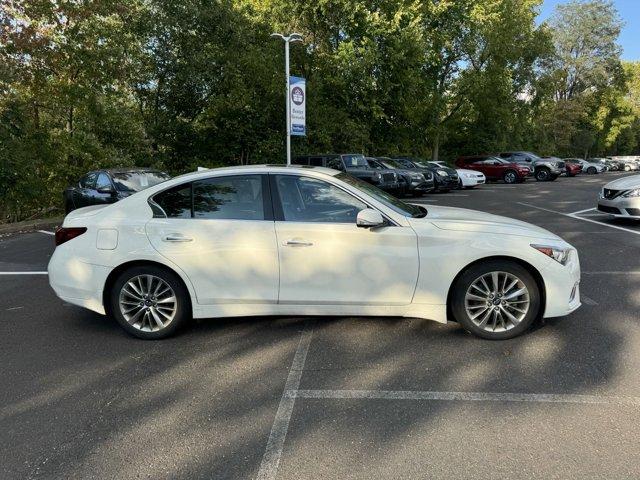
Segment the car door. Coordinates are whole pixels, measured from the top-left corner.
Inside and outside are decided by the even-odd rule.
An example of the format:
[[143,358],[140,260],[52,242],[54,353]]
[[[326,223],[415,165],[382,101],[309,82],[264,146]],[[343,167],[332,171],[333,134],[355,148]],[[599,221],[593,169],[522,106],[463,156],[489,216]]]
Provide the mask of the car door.
[[406,305],[412,301],[419,268],[416,233],[409,227],[391,225],[374,229],[359,228],[356,224],[357,213],[368,206],[365,202],[336,185],[321,179],[295,174],[271,174],[271,183],[274,202],[275,225],[280,261],[280,283],[279,302],[283,304],[348,305]]
[[78,184],[78,188],[73,190],[73,201],[75,208],[79,208],[94,204],[93,203],[93,193],[96,181],[98,175],[97,172],[91,172],[81,178]]
[[152,199],[167,218],[154,218],[146,224],[146,230],[149,240],[158,252],[181,268],[191,280],[199,304],[277,303],[279,273],[278,264],[278,252],[268,184],[266,175],[248,174],[240,175],[218,176],[179,185],[155,195]]

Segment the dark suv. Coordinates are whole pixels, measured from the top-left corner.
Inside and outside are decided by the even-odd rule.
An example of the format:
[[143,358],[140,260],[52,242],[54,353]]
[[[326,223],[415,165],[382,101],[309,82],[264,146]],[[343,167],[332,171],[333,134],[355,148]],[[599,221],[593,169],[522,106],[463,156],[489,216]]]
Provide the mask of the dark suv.
[[395,160],[406,168],[425,172],[427,171],[433,173],[435,185],[434,191],[448,191],[452,189],[457,189],[459,185],[459,177],[455,169],[447,167],[438,166],[410,157],[396,157]]
[[346,172],[353,176],[372,184],[386,191],[394,192],[398,192],[401,187],[400,181],[397,173],[392,170],[375,168],[370,165],[364,155],[360,154],[322,154],[314,155],[296,156],[292,161],[293,164],[300,165],[319,166],[329,168]]
[[476,155],[474,156],[462,156],[457,159],[455,163],[459,168],[464,168],[476,171],[482,172],[488,180],[504,180],[505,183],[511,184],[526,181],[526,178],[531,175],[532,171],[530,167],[520,164],[511,162],[494,156],[486,155]]
[[562,161],[550,160],[546,160],[531,152],[525,151],[513,151],[499,153],[499,157],[509,162],[531,167],[537,181],[552,181],[556,179],[562,174],[566,172],[565,163]]
[[420,196],[426,193],[433,191],[435,186],[434,181],[434,176],[431,172],[422,170],[415,168],[406,168],[398,162],[388,157],[367,157],[368,164],[375,168],[382,169],[389,169],[393,170],[398,174],[401,185],[399,193],[405,195]]

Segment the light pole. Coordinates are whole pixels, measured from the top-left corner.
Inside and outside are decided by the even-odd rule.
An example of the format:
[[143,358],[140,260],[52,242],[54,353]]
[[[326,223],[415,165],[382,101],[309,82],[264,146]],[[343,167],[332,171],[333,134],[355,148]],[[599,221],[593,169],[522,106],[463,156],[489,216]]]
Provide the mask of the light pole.
[[286,139],[287,161],[287,166],[291,165],[291,128],[290,95],[289,91],[290,87],[289,82],[290,82],[289,67],[289,47],[290,43],[302,42],[303,40],[302,35],[296,33],[292,33],[288,36],[278,33],[274,33],[270,36],[274,38],[279,38],[283,40],[285,44],[285,86],[286,108]]

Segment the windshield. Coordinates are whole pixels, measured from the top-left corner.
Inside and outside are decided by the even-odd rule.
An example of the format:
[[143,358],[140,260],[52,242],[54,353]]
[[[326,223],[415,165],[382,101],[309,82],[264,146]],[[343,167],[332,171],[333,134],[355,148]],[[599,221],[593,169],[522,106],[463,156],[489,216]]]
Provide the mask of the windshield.
[[535,154],[531,152],[522,152],[526,155],[530,157],[533,161],[537,161],[542,160],[541,157],[540,157]]
[[400,200],[370,184],[343,172],[334,177],[358,189],[363,191],[368,195],[374,198],[401,215],[410,216],[415,218],[424,217],[426,214],[426,209],[423,209],[417,206],[408,204]]
[[364,156],[360,154],[358,155],[342,155],[342,158],[346,167],[363,167],[367,168],[368,164]]
[[400,163],[392,159],[385,159],[380,161],[388,168],[397,169],[402,169],[407,168]]
[[172,178],[169,175],[163,172],[156,171],[138,172],[134,171],[132,172],[116,172],[112,173],[112,178],[116,188],[118,191],[127,192],[136,192],[155,185]]

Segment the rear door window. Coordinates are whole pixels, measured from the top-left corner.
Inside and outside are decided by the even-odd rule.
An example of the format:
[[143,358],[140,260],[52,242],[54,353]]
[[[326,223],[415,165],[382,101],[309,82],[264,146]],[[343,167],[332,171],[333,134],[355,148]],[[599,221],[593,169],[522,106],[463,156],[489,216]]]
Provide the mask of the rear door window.
[[206,219],[265,220],[264,209],[262,175],[239,175],[233,176],[215,177],[193,183],[193,218]]

